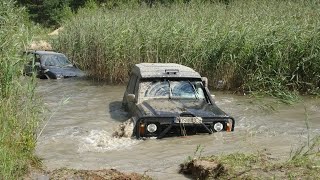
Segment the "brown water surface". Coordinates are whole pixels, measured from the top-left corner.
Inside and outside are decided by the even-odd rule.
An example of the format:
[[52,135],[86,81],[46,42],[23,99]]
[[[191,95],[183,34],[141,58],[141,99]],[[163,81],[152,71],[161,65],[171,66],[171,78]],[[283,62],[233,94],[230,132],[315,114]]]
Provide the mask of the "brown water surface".
[[[186,179],[183,175],[178,174],[179,165],[195,152],[197,145],[204,147],[203,155],[216,155],[234,152],[257,152],[265,149],[279,159],[287,159],[291,151],[307,141],[309,133],[311,137],[320,133],[320,100],[308,97],[293,105],[280,104],[271,99],[258,99],[222,93],[214,93],[217,105],[236,119],[236,127],[234,133],[215,133],[211,135],[199,135],[183,137],[165,138],[161,140],[150,139],[146,140],[139,140],[127,138],[113,138],[112,134],[119,124],[127,120],[126,113],[121,108],[121,102],[125,86],[105,85],[86,80],[72,79],[65,79],[61,80],[38,80],[37,94],[42,97],[45,105],[44,118],[41,127],[36,150],[36,154],[43,159],[44,165],[50,170],[63,167],[79,169],[92,169],[115,168],[121,171],[145,173],[157,179]],[[306,127],[305,119],[308,119],[309,131]]]

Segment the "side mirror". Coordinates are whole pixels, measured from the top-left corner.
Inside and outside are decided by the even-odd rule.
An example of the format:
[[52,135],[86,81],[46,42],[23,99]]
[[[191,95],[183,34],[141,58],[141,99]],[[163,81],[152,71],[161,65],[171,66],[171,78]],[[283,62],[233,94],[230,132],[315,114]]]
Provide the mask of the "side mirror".
[[133,94],[128,94],[127,97],[127,101],[130,102],[134,103],[135,101],[135,95]]
[[208,78],[206,77],[201,77],[202,82],[205,88],[208,88]]

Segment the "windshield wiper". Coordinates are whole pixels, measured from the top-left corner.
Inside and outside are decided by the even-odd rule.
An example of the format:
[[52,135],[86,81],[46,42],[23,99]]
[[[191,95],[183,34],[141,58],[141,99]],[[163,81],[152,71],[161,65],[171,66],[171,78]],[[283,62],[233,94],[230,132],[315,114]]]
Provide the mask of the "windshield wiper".
[[190,81],[189,79],[188,81],[189,83],[192,87],[195,94],[195,98],[198,99],[199,99],[198,93],[194,86]]

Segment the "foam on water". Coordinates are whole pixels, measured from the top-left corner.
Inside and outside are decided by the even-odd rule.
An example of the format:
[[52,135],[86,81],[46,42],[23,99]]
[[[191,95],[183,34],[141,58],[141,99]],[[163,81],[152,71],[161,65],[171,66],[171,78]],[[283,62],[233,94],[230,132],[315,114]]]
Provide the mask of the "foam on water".
[[108,131],[101,129],[95,129],[89,130],[85,128],[74,126],[70,127],[66,127],[57,131],[56,133],[49,135],[51,136],[45,135],[41,136],[39,140],[38,139],[38,143],[43,145],[53,143],[59,143],[70,144],[74,144],[75,149],[78,153],[89,152],[103,152],[117,150],[123,150],[130,149],[134,145],[139,143],[141,141],[134,139],[132,139],[130,133],[132,134],[132,128],[130,131],[130,124],[126,123],[121,123],[127,125],[125,128],[122,128],[122,136],[115,137]]
[[130,149],[130,147],[134,145],[139,143],[139,140],[135,140],[130,138],[116,138],[111,136],[111,134],[103,130],[91,130],[89,134],[86,136],[81,137],[79,140],[79,147],[78,152],[82,153],[83,152],[105,152],[115,150],[123,150]]

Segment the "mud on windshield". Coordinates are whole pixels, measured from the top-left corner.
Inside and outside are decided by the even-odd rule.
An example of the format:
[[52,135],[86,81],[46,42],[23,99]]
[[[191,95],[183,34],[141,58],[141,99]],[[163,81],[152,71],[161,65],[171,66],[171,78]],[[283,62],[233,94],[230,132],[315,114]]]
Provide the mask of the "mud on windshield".
[[161,79],[158,79],[154,80],[144,81],[140,82],[140,97],[145,100],[147,99],[158,98],[180,99],[205,99],[202,82],[197,80],[184,80],[186,79],[180,80]]

